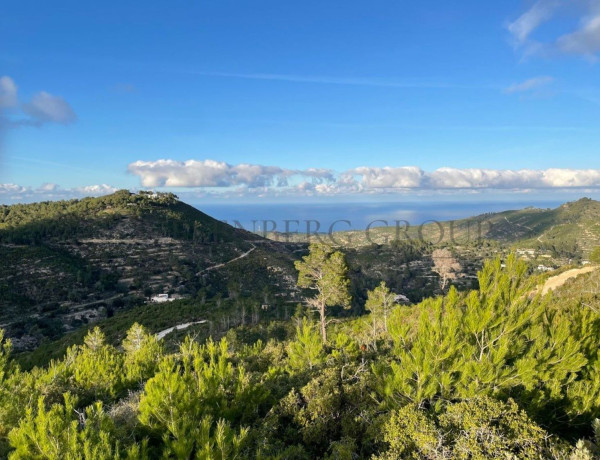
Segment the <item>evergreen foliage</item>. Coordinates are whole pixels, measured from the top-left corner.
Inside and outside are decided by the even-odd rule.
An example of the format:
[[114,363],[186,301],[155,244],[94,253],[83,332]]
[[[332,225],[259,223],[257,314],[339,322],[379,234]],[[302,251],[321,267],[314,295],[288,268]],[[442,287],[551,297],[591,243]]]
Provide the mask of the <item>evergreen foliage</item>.
[[[523,262],[512,256],[502,264],[499,259],[487,262],[479,274],[479,290],[462,293],[451,287],[447,294],[410,307],[392,303],[392,294],[383,283],[369,293],[368,306],[372,317],[349,318],[329,326],[329,341],[324,344],[318,325],[305,316],[295,324],[280,322],[239,326],[220,340],[187,338],[172,350],[134,321],[120,343],[111,345],[102,329],[95,328],[48,366],[22,370],[11,357],[11,347],[0,332],[0,457],[15,459],[242,459],[402,459],[598,459],[600,439],[600,310],[594,296],[570,301],[559,292],[542,296]],[[316,290],[334,297],[336,306],[345,299],[342,262],[330,249],[315,248],[298,268],[320,270],[332,259],[336,289]],[[380,322],[374,337],[373,320]],[[319,278],[306,278],[311,286]]]
[[387,334],[388,328],[388,317],[395,303],[395,296],[389,289],[383,280],[378,287],[371,291],[368,291],[368,297],[365,306],[367,310],[369,310],[373,319],[373,323],[374,333],[376,334],[382,323],[383,329]]
[[316,296],[307,299],[307,304],[319,313],[321,332],[323,342],[327,343],[326,320],[326,307],[341,306],[348,308],[350,305],[351,297],[348,290],[350,282],[346,275],[347,269],[343,253],[335,251],[329,246],[322,244],[310,244],[309,254],[300,261],[296,261],[295,265],[298,272],[298,286],[316,291]]
[[292,370],[301,371],[307,369],[311,369],[322,364],[325,358],[324,347],[321,338],[313,325],[309,322],[307,318],[302,318],[302,324],[296,328],[296,340],[292,341],[288,346],[288,358],[289,366]]

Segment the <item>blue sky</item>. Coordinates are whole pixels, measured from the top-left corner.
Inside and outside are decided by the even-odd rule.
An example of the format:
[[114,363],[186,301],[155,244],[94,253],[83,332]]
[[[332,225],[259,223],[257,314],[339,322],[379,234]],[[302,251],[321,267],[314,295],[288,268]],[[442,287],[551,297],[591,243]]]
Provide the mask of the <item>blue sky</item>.
[[373,1],[242,1],[100,2],[23,0],[4,4],[0,21],[0,185],[0,202],[105,193],[116,188],[171,190],[196,201],[354,197],[464,195],[596,195],[600,185],[600,0],[579,0],[423,2]]

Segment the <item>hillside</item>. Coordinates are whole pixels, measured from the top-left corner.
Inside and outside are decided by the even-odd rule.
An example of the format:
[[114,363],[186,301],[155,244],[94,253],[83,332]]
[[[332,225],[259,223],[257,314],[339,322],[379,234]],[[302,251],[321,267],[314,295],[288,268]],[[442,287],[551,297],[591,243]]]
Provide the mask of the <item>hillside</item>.
[[[479,275],[479,288],[468,293],[451,291],[413,306],[394,304],[384,317],[375,295],[370,298],[371,314],[337,319],[328,326],[328,341],[324,343],[310,312],[298,310],[293,319],[266,317],[229,326],[222,323],[223,315],[207,319],[165,341],[159,333],[157,318],[165,313],[158,305],[139,306],[98,323],[98,327],[70,334],[69,343],[58,343],[52,349],[54,361],[32,369],[23,369],[12,359],[10,344],[0,335],[0,457],[40,458],[52,448],[53,458],[193,458],[241,458],[350,459],[465,458],[598,459],[600,396],[598,345],[600,298],[599,269],[571,279],[547,296],[531,295],[540,285],[538,277],[527,276],[527,264],[513,256],[487,261]],[[179,301],[175,314],[211,314],[192,302]]]
[[[295,291],[294,255],[305,253],[305,246],[272,242],[222,224],[167,195],[121,193],[85,204],[91,211],[84,215],[79,202],[34,205],[32,209],[17,207],[23,226],[7,211],[2,234],[5,255],[20,251],[3,273],[4,293],[20,294],[16,286],[27,286],[26,294],[43,292],[49,297],[73,280],[88,296],[80,302],[59,300],[57,311],[38,305],[7,309],[21,324],[63,321],[85,309],[99,313],[80,328],[68,323],[56,336],[19,333],[13,322],[6,329],[22,348],[15,356],[0,327],[0,458],[38,458],[51,448],[55,458],[83,458],[78,452],[92,452],[84,458],[192,458],[280,458],[464,458],[465,451],[474,458],[598,458],[600,416],[598,339],[600,328],[600,270],[594,265],[549,273],[537,271],[525,253],[486,259],[474,280],[466,276],[477,268],[462,258],[465,280],[457,277],[447,289],[439,289],[430,264],[440,246],[419,240],[343,247],[335,277],[321,266],[304,264],[316,281],[327,277],[328,297],[341,290],[352,296],[353,307],[343,314],[335,298],[327,308],[327,341],[321,333],[312,310],[297,304],[317,291]],[[459,256],[508,251],[511,244],[484,239],[476,244],[448,245]],[[182,298],[169,303],[144,303],[142,290],[179,292]],[[153,268],[157,271],[139,284],[127,281]],[[173,264],[196,263],[187,278]],[[579,204],[567,204],[556,212],[580,214]],[[48,230],[36,234],[36,214],[44,217]],[[42,341],[34,350],[22,352],[25,339]],[[92,286],[74,272],[89,272],[98,279]],[[408,294],[413,305],[396,297],[396,293]],[[310,249],[309,258],[320,255],[318,247]],[[108,306],[124,302],[109,315]],[[173,219],[178,225],[163,225]]]
[[[167,293],[176,297],[253,296],[262,300],[277,286],[282,293],[295,291],[291,251],[284,245],[271,242],[249,232],[229,226],[180,201],[172,194],[131,193],[124,190],[105,197],[0,207],[0,256],[4,262],[0,269],[0,326],[6,329],[17,349],[31,348],[45,338],[55,338],[90,321],[113,315],[115,311],[144,303],[154,294]],[[244,269],[250,263],[252,270]]]
[[396,292],[405,294],[415,303],[426,297],[440,293],[436,274],[432,272],[433,263],[431,255],[435,247],[449,247],[462,265],[462,274],[454,283],[458,288],[469,289],[477,287],[476,273],[483,265],[484,260],[517,251],[520,257],[529,261],[531,268],[544,271],[585,262],[594,248],[600,246],[600,202],[584,198],[553,209],[529,208],[484,214],[454,221],[430,222],[420,226],[411,226],[402,221],[393,227],[375,227],[368,230],[336,232],[332,235],[321,234],[317,235],[272,233],[266,236],[276,241],[311,242],[328,242],[344,249],[351,269],[355,299],[363,300],[367,289],[373,289],[379,280],[383,280]]
[[[152,295],[167,293],[173,298],[194,301],[203,308],[200,315],[173,315],[173,321],[159,321],[156,326],[165,328],[181,322],[207,317],[206,308],[245,309],[249,311],[262,305],[284,305],[287,317],[300,299],[293,263],[307,248],[304,244],[267,239],[223,223],[180,201],[172,194],[133,193],[121,191],[99,198],[0,207],[0,256],[4,262],[0,267],[0,327],[6,329],[17,350],[31,350],[43,342],[51,343],[67,333],[112,316],[117,312],[142,307]],[[437,274],[432,272],[432,251],[438,246],[449,246],[462,266],[461,275],[452,283],[460,289],[477,288],[476,274],[485,259],[516,250],[534,269],[539,266],[557,268],[584,260],[591,249],[600,244],[599,202],[583,199],[554,209],[527,209],[482,215],[458,221],[409,228],[401,227],[374,228],[369,232],[340,232],[335,235],[348,260],[354,314],[362,313],[367,291],[383,280],[395,293],[405,295],[412,302],[441,293]],[[169,303],[163,306],[168,313],[178,305]],[[236,313],[236,321],[245,321]]]
[[444,243],[459,245],[475,244],[480,240],[490,240],[506,245],[513,245],[551,251],[557,254],[579,253],[586,257],[594,247],[600,245],[600,202],[585,198],[577,201],[566,203],[555,209],[528,208],[520,210],[510,210],[498,213],[488,213],[460,220],[426,224],[421,226],[408,227],[403,223],[399,223],[397,227],[380,227],[371,229],[368,234],[364,232],[341,232],[335,235],[348,246],[356,247],[376,243],[380,244],[396,240],[411,239],[419,239],[436,244]]

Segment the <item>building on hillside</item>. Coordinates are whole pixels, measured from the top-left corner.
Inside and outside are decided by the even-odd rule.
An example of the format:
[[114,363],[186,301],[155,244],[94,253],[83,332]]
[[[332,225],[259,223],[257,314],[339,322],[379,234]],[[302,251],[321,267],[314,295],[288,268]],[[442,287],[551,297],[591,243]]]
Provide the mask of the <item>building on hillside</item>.
[[175,300],[174,298],[170,298],[169,295],[170,294],[158,294],[156,295],[151,297],[151,302],[158,303],[168,302],[171,301]]
[[533,257],[536,255],[536,251],[533,249],[517,249],[516,251],[517,255],[518,255],[522,257]]

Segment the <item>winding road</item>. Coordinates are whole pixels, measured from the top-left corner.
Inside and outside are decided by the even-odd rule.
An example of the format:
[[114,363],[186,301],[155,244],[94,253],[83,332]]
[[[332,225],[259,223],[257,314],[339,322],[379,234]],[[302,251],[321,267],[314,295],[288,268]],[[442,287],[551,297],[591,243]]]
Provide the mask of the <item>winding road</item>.
[[256,249],[256,247],[253,243],[249,243],[252,245],[252,248],[241,255],[234,258],[226,262],[221,263],[207,268],[202,270],[195,275],[199,276],[209,271],[221,268],[229,264],[244,258],[246,257]]
[[207,322],[206,320],[200,320],[200,321],[184,323],[165,329],[161,331],[156,334],[156,338],[159,340],[163,339],[166,336],[170,333],[176,330],[182,330],[187,328],[193,325],[199,324],[203,324]]
[[[176,330],[182,330],[187,328],[193,325],[199,324],[203,324],[207,322],[206,320],[201,320],[199,321],[184,323],[165,329],[161,331],[156,334],[156,339],[161,340],[170,333]],[[256,247],[253,243],[249,243],[252,245],[251,249],[236,257],[226,262],[221,263],[207,268],[197,273],[197,277],[209,271],[221,268],[229,264],[237,261],[246,257],[256,249]]]

